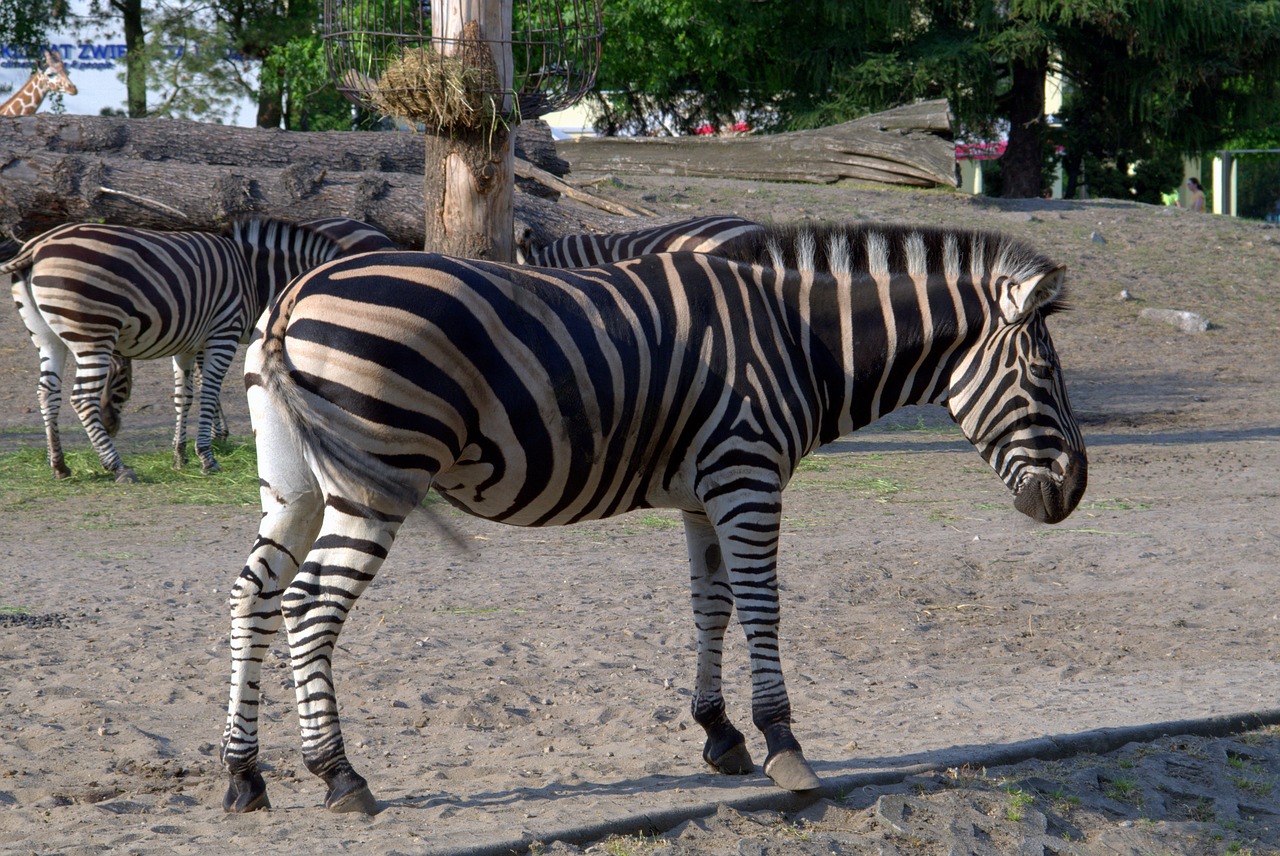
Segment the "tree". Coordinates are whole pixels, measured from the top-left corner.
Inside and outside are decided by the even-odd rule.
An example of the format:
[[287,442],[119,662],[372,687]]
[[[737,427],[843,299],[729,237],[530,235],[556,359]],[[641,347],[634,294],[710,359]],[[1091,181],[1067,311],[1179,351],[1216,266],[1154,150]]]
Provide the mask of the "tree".
[[256,125],[260,127],[282,127],[295,130],[325,130],[351,127],[353,110],[350,104],[343,99],[330,79],[325,60],[324,48],[317,31],[320,18],[320,0],[213,0],[215,15],[225,27],[232,46],[236,52],[259,63],[258,83],[252,92],[258,106]]
[[1161,146],[1185,153],[1198,153],[1264,124],[1280,78],[1280,6],[1272,0],[860,0],[806,3],[741,3],[728,0],[612,0],[606,7],[608,31],[602,68],[597,127],[605,131],[688,133],[703,123],[721,125],[727,116],[750,116],[754,126],[792,129],[831,124],[921,98],[948,97],[962,128],[975,135],[1008,134],[1003,166],[1005,195],[1040,195],[1047,133],[1042,120],[1045,75],[1051,68],[1062,72],[1075,92],[1066,128],[1052,142],[1067,145],[1068,173],[1084,162],[1085,145],[1102,128],[1117,150],[1143,154]]
[[0,0],[0,40],[20,49],[25,54],[33,59],[33,66],[41,55],[41,49],[47,42],[47,35],[50,25],[65,19],[68,13],[68,0]]
[[[90,0],[86,14],[98,25],[120,26],[127,49],[125,77],[128,117],[159,116],[204,119],[224,115],[235,98],[248,96],[258,104],[258,125],[305,130],[345,129],[352,127],[353,110],[329,80],[318,32],[320,0]],[[68,12],[69,0],[0,0],[0,39],[24,50],[28,56],[38,57],[51,29]]]

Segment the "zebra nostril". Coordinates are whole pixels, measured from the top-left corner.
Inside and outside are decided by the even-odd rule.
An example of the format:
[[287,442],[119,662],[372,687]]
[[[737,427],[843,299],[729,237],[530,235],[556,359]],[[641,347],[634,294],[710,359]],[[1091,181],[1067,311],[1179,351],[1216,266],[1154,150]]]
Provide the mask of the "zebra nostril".
[[1082,453],[1073,453],[1069,458],[1060,482],[1043,474],[1033,475],[1022,483],[1016,493],[1014,504],[1017,510],[1039,522],[1051,524],[1061,522],[1075,509],[1083,495],[1087,484],[1087,461]]

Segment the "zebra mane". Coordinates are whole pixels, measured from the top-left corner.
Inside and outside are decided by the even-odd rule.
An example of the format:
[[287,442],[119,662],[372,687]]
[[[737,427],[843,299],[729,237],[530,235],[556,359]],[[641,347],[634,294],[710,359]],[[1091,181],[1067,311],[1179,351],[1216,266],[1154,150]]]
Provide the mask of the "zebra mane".
[[[1003,277],[1018,283],[1056,269],[1059,265],[1018,240],[996,232],[928,226],[871,223],[833,224],[790,223],[767,225],[763,232],[746,237],[722,253],[732,260],[774,268],[833,274],[886,273],[939,274]],[[1043,315],[1065,309],[1059,298],[1041,309]]]

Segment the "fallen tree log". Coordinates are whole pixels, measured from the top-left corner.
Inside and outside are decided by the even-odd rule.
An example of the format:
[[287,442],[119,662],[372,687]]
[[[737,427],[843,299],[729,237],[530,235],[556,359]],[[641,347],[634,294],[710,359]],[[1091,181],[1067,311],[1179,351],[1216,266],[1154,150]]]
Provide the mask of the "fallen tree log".
[[[423,175],[425,151],[424,135],[409,131],[360,132],[356,131],[300,132],[221,125],[174,119],[134,119],[63,114],[42,113],[0,121],[0,152],[45,152],[67,154],[86,154],[151,161],[173,161],[244,168],[259,167],[285,168],[296,163],[346,171],[403,172]],[[544,122],[532,121],[518,124],[515,136],[516,155],[561,178],[568,172],[568,164],[558,156],[549,129]]]
[[[180,121],[38,114],[30,117],[0,118],[0,232],[25,240],[64,222],[99,221],[146,228],[214,230],[236,216],[258,214],[298,220],[338,215],[355,217],[377,225],[402,246],[422,248],[425,217],[423,199],[424,137],[410,132],[291,132]],[[550,240],[573,231],[591,230],[610,219],[582,205],[557,205],[522,192],[514,198],[515,215],[537,240]],[[549,175],[564,174],[568,166],[557,158],[546,124],[530,123],[517,133],[518,148],[538,160]],[[548,184],[544,181],[520,182],[526,186]]]
[[558,143],[557,148],[577,175],[600,173],[731,178],[753,180],[828,183],[849,179],[922,187],[957,185],[954,145],[950,139],[951,119],[945,100],[910,105],[826,128],[769,135],[716,138],[698,137],[662,138],[588,138]]
[[[281,169],[260,167],[251,170],[204,164],[34,152],[15,157],[0,157],[0,230],[24,241],[65,222],[99,221],[155,229],[217,230],[237,216],[259,214],[297,220],[334,216],[350,216],[378,226],[402,247],[422,248],[424,237],[423,176],[404,172],[348,172],[301,163]],[[541,242],[583,229],[590,231],[613,220],[579,206],[565,206],[523,192],[514,197],[515,217]]]

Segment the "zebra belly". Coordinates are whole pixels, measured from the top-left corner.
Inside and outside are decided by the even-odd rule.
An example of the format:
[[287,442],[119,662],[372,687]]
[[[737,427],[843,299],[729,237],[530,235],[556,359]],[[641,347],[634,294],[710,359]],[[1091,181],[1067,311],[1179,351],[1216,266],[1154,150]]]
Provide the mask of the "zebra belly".
[[626,466],[620,463],[595,465],[575,473],[579,479],[566,477],[572,470],[561,467],[551,469],[556,475],[531,497],[530,486],[538,480],[511,472],[506,477],[496,476],[501,467],[483,459],[467,459],[465,450],[463,457],[435,477],[432,484],[436,491],[452,505],[477,517],[518,526],[540,526],[565,525],[588,520],[599,520],[643,508],[675,508],[692,511],[700,508],[686,479],[678,478],[664,487],[651,468],[626,472]]

